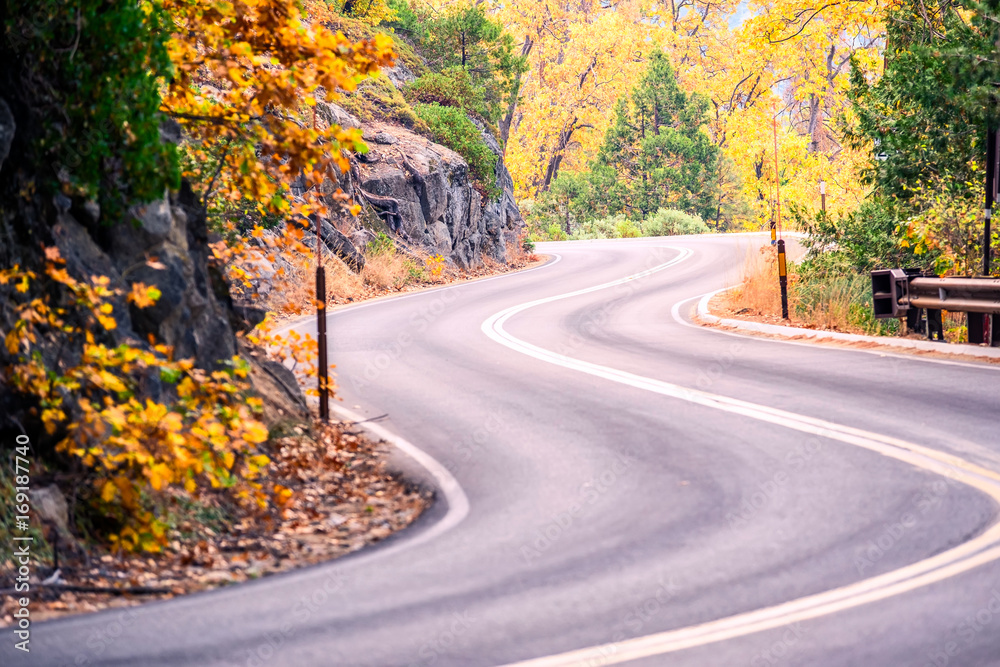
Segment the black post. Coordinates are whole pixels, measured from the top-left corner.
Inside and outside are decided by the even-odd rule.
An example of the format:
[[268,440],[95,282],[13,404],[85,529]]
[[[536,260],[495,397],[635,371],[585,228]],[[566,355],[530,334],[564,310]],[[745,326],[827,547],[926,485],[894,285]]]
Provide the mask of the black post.
[[983,276],[989,276],[991,271],[991,224],[992,210],[997,189],[997,129],[988,127],[987,137],[986,177],[985,194],[983,252]]
[[[997,131],[996,127],[987,127],[987,146],[984,221],[983,248],[983,275],[988,277],[991,273],[991,225],[992,211],[997,193],[997,172],[998,168]],[[969,335],[969,341],[990,345],[993,334],[992,330],[998,318],[990,315],[981,315],[974,317],[970,312],[967,324]],[[973,328],[977,329],[974,334]]]
[[781,239],[777,241],[778,257],[779,281],[781,296],[782,316],[784,320],[789,320],[787,288],[787,273],[785,247],[785,241]]
[[323,266],[318,266],[316,276],[318,348],[319,363],[318,372],[319,406],[319,414],[321,419],[325,424],[329,419],[328,364],[327,354],[326,305],[325,270]]

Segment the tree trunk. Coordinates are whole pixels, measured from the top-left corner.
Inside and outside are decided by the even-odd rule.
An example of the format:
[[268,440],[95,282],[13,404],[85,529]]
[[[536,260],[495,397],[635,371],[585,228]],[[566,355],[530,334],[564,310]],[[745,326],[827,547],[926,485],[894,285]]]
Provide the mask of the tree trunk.
[[[507,111],[499,126],[501,147],[505,153],[511,127],[515,113],[518,95],[521,85],[521,74],[518,72],[508,105]],[[530,36],[526,36],[521,52],[522,58],[527,58],[534,44]]]

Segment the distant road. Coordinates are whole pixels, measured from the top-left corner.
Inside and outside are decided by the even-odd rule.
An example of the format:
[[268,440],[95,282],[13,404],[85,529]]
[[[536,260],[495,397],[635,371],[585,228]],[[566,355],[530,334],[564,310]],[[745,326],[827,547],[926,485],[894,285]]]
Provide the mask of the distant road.
[[521,273],[356,306],[330,314],[329,332],[343,406],[364,418],[388,413],[380,428],[417,446],[426,478],[443,487],[438,503],[411,528],[380,546],[335,562],[204,594],[35,625],[29,659],[13,649],[9,636],[0,647],[0,663],[6,665],[316,665],[581,665],[774,666],[1000,666],[1000,373],[995,367],[773,341],[691,326],[693,299],[737,278],[744,253],[764,242],[763,237],[705,236],[539,244],[549,263]]

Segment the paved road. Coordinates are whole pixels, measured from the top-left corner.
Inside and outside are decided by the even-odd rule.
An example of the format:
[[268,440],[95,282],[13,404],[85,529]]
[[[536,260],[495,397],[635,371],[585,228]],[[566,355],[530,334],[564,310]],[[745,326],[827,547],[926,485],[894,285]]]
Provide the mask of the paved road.
[[538,247],[555,260],[527,272],[355,307],[331,315],[332,349],[345,407],[364,417],[389,413],[381,427],[418,445],[447,489],[441,501],[414,526],[380,547],[336,562],[208,594],[38,625],[30,660],[0,646],[3,665],[500,665],[535,659],[531,664],[734,665],[1000,665],[1000,535],[995,525],[1000,487],[1000,370],[741,337],[689,325],[692,299],[734,279],[746,248],[761,240],[729,236],[547,244]]

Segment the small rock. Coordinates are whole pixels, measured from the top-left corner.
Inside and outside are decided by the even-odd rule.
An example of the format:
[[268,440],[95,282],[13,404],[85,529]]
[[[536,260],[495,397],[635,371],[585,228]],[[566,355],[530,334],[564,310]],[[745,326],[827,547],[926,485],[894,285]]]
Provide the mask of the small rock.
[[57,585],[66,583],[61,576],[61,569],[57,569],[54,573],[45,579],[41,581],[41,584],[46,585]]
[[83,210],[90,220],[91,223],[97,223],[100,219],[101,211],[99,203],[94,200],[89,200],[83,204]]
[[203,578],[204,581],[210,583],[226,583],[232,581],[232,576],[228,571],[220,570],[214,570],[205,574]]
[[64,496],[56,485],[52,485],[30,490],[31,506],[41,519],[54,525],[59,532],[61,537],[71,539],[71,535],[68,525],[68,506]]
[[398,139],[394,136],[386,132],[382,131],[375,134],[373,140],[375,143],[387,145],[392,145],[397,143]]

